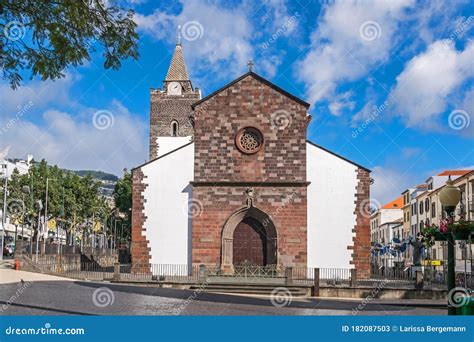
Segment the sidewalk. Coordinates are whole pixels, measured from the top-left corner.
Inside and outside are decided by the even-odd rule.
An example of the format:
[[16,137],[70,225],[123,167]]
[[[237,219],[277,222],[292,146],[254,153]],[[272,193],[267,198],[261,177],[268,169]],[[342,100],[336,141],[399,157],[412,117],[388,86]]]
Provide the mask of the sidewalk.
[[67,281],[71,282],[76,281],[73,279],[60,277],[43,274],[23,271],[16,271],[12,269],[0,269],[0,284],[5,284],[21,282],[21,280],[34,282],[35,281]]
[[[374,304],[394,306],[405,306],[428,307],[447,307],[447,301],[444,299],[383,299],[375,298],[370,300],[366,300],[367,304],[374,305]],[[324,299],[322,300],[342,301],[346,302],[349,301],[360,302],[358,303],[364,302],[365,298],[348,298],[326,297],[319,297],[317,298],[305,298],[308,300],[317,300]]]

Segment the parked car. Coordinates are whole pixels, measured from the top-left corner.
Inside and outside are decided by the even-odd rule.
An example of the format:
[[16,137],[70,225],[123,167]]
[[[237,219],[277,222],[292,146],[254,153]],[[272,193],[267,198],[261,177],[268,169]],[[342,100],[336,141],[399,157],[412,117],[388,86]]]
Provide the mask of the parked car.
[[14,254],[15,247],[14,244],[7,244],[3,249],[3,255],[8,256],[10,256]]

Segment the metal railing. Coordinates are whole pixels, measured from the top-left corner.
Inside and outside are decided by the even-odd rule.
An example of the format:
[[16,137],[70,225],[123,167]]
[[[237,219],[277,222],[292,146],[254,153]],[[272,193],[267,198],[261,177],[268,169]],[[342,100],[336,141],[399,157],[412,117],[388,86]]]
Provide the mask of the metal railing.
[[190,266],[182,264],[148,264],[143,267],[134,267],[130,264],[123,264],[115,263],[106,265],[102,265],[94,261],[81,261],[81,258],[76,258],[71,263],[71,259],[64,263],[60,258],[55,259],[40,257],[37,259],[33,256],[33,266],[42,272],[55,274],[66,277],[82,279],[104,280],[137,281],[152,281],[193,283],[198,282],[199,272],[199,265],[194,265]]
[[[322,286],[351,286],[352,275],[353,274],[351,269],[335,268],[319,268],[319,284]],[[294,284],[301,285],[314,285],[314,276],[315,268],[299,267],[292,267],[292,280]]]
[[[212,266],[177,264],[121,264],[113,262],[111,258],[99,258],[95,261],[82,257],[72,257],[50,256],[44,255],[37,258],[32,257],[32,264],[39,271],[72,278],[98,280],[111,280],[129,282],[160,282],[193,284],[207,282],[228,281],[246,283],[258,282],[263,283],[269,283],[283,282],[281,284],[308,286],[337,287],[372,287],[379,286],[411,288],[416,284],[416,278],[411,268],[403,269],[396,268],[376,269],[369,274],[357,274],[357,270],[346,268],[322,268],[292,267],[283,268],[272,265],[264,267],[258,266],[235,266],[232,274],[224,273],[218,265]],[[432,272],[425,269],[423,280],[426,286],[444,288],[446,281],[446,272]],[[472,287],[474,279],[469,273],[465,282],[463,273],[457,273],[458,286]],[[315,272],[320,275],[315,282]]]

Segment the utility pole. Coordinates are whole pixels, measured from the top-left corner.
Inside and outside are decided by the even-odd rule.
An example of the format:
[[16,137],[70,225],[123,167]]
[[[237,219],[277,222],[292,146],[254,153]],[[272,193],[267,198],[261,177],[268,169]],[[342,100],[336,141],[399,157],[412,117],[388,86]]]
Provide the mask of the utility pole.
[[47,226],[45,228],[46,232],[48,228],[47,225],[47,220],[48,202],[48,193],[49,183],[49,179],[47,176],[46,181],[46,185],[45,202],[44,220],[44,222],[43,224]]
[[39,242],[40,229],[41,221],[41,211],[43,208],[42,201],[40,200],[37,201],[38,211],[38,218],[37,227],[36,246],[36,263],[38,260]]
[[2,232],[0,240],[1,247],[0,260],[3,260],[3,252],[4,238],[6,230],[6,220],[7,200],[8,184],[7,163],[3,163],[5,164],[2,164],[2,173],[5,177],[3,202],[2,223]]

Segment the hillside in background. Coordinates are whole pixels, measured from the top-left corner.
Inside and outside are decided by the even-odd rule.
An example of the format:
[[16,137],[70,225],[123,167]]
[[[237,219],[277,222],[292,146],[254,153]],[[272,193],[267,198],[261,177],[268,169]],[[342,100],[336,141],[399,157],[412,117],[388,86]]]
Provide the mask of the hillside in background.
[[117,182],[118,178],[116,175],[108,173],[102,171],[84,170],[69,170],[72,172],[82,177],[84,177],[88,175],[90,175],[94,178],[99,180],[106,181]]

